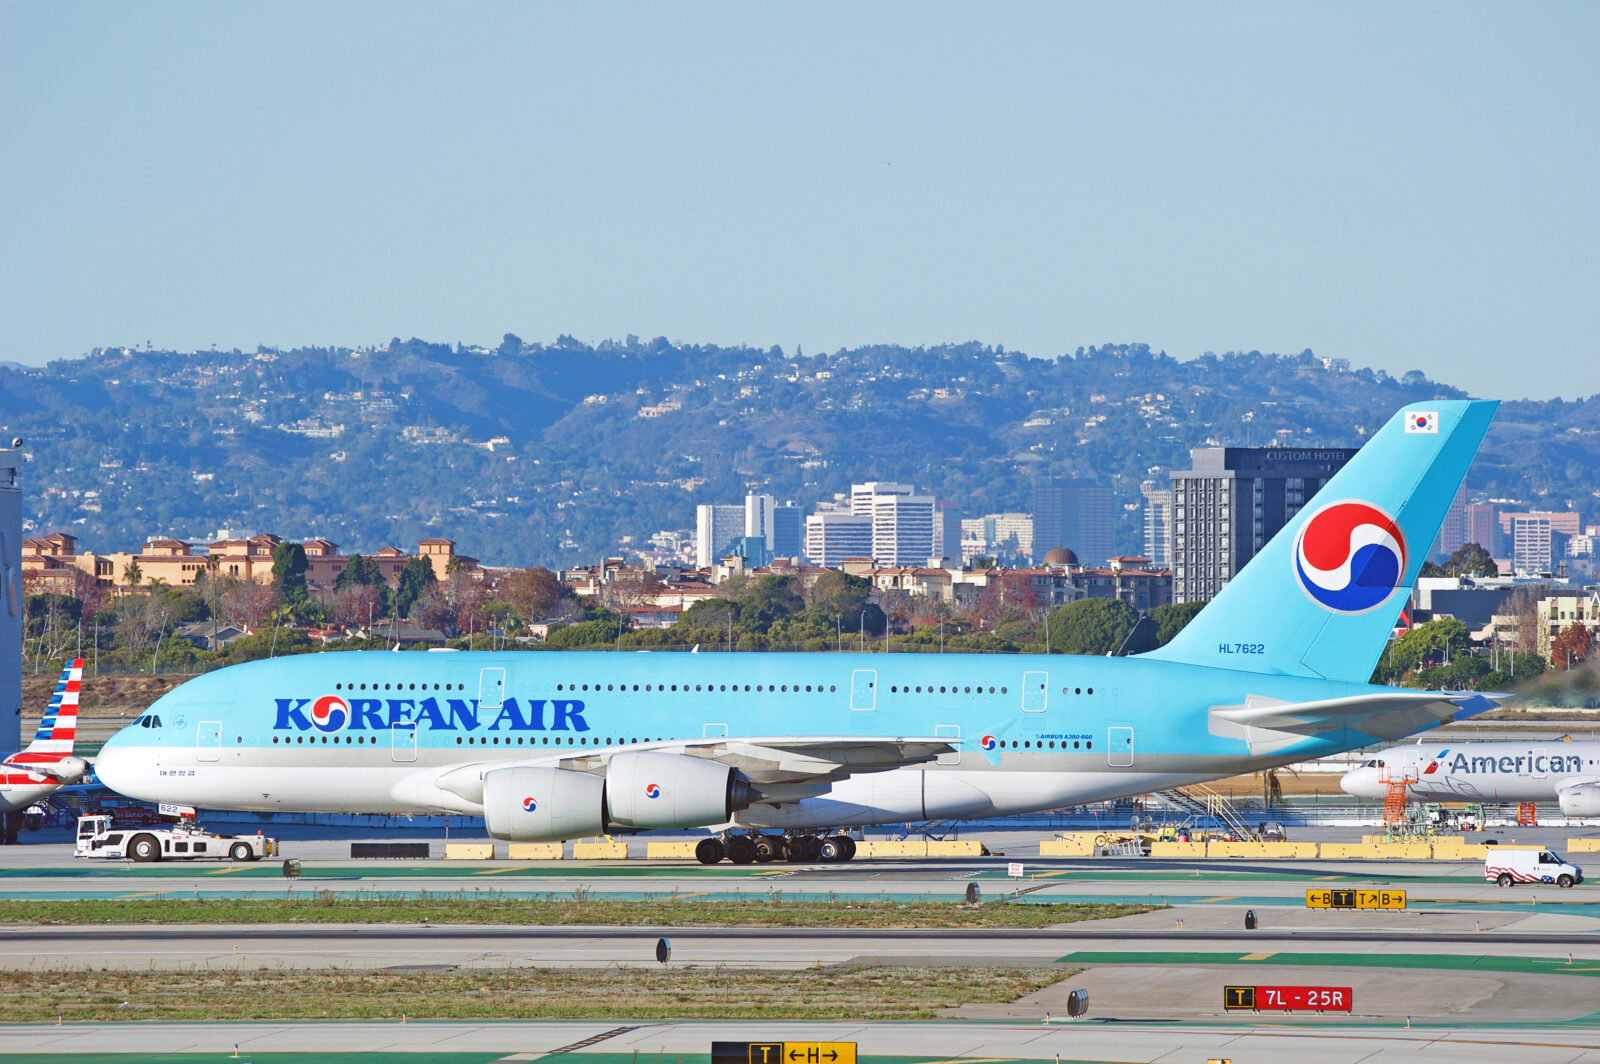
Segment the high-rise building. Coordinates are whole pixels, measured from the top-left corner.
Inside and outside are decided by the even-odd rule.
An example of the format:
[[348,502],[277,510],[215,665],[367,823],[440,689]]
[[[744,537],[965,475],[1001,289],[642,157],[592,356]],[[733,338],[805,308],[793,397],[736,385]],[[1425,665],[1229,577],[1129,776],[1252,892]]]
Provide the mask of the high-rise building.
[[1511,514],[1511,528],[1513,568],[1517,573],[1530,575],[1553,571],[1552,526],[1551,515],[1542,513]]
[[871,515],[859,515],[844,511],[821,511],[805,517],[805,557],[811,564],[838,568],[847,557],[873,557],[873,520]]
[[734,540],[745,534],[745,506],[702,504],[697,507],[696,537],[695,541],[696,565],[702,568],[712,565],[727,552]]
[[1438,535],[1435,546],[1435,557],[1441,560],[1448,557],[1469,541],[1466,537],[1468,504],[1465,483],[1460,486],[1447,512]]
[[935,504],[934,517],[934,528],[935,542],[930,557],[943,559],[958,565],[961,560],[962,518],[955,502],[941,500]]
[[1172,538],[1173,603],[1209,600],[1357,453],[1355,449],[1246,448],[1208,447],[1191,450],[1191,470],[1173,471]]
[[746,495],[744,507],[744,526],[743,535],[747,537],[762,536],[769,547],[774,543],[773,513],[775,508],[775,501],[772,495],[750,493]]
[[925,566],[934,550],[934,497],[905,494],[874,495],[872,517],[872,555],[882,566]]
[[914,486],[884,481],[875,481],[851,485],[850,508],[853,514],[869,516],[873,514],[876,499],[880,496],[895,495],[909,496],[914,494]]
[[1498,525],[1495,504],[1486,502],[1468,504],[1465,510],[1463,525],[1463,543],[1476,543],[1492,556],[1496,555],[1496,536]]
[[980,545],[977,552],[995,557],[1001,561],[1014,563],[1034,556],[1034,525],[1032,515],[1015,512],[1005,512],[961,520],[962,537],[965,542],[977,541]]
[[1038,479],[1034,486],[1033,530],[1032,546],[1034,555],[1039,556],[1057,547],[1069,548],[1085,565],[1103,565],[1115,552],[1115,507],[1110,489],[1104,485],[1084,479],[1051,477]]
[[1155,480],[1147,480],[1141,484],[1141,493],[1145,500],[1143,520],[1144,534],[1144,556],[1157,568],[1170,568],[1172,561],[1172,526],[1171,522],[1173,493],[1170,488],[1160,489]]
[[769,541],[772,556],[776,558],[804,558],[804,513],[790,501],[772,509],[772,535]]

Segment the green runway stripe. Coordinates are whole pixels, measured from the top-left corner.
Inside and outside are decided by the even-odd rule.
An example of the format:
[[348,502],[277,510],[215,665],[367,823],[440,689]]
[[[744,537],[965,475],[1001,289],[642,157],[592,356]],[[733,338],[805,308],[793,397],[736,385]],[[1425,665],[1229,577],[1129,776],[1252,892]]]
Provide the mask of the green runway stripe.
[[1110,965],[1202,965],[1215,967],[1264,966],[1416,968],[1468,971],[1593,976],[1600,975],[1600,960],[1568,962],[1565,958],[1533,958],[1492,956],[1368,953],[1339,954],[1275,953],[1248,961],[1245,953],[1153,952],[1126,952],[1073,952],[1057,959],[1057,963],[1079,966]]

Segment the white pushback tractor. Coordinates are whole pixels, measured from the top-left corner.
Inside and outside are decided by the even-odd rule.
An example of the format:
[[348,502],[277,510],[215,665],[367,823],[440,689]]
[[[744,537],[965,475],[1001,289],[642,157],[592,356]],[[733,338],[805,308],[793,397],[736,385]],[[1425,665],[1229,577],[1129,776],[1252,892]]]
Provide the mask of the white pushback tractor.
[[78,818],[75,856],[89,858],[130,859],[137,862],[153,862],[165,860],[224,859],[236,862],[249,862],[278,855],[278,840],[260,834],[236,836],[216,834],[200,827],[186,816],[171,826],[116,827],[109,815],[93,815]]

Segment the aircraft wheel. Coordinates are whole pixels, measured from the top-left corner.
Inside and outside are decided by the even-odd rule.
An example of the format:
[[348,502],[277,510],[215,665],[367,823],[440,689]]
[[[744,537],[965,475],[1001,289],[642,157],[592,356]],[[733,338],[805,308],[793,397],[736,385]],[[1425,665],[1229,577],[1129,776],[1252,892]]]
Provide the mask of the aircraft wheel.
[[785,854],[786,860],[790,863],[801,863],[809,859],[807,855],[810,836],[798,835],[786,838]]
[[1510,887],[1514,881],[1512,876],[1508,873],[1501,873],[1497,879],[1497,884],[1501,887]]
[[778,857],[781,851],[781,839],[765,835],[757,837],[754,843],[754,858],[757,863],[769,863]]
[[144,863],[160,861],[161,851],[158,841],[151,835],[143,834],[135,837],[130,844],[127,851],[134,861]]
[[842,859],[845,861],[853,860],[857,852],[857,845],[854,839],[846,835],[841,835],[837,837],[844,847],[844,855]]
[[840,843],[839,837],[829,837],[821,842],[819,848],[819,857],[822,862],[829,863],[840,862],[847,859],[845,855],[845,849]]
[[733,835],[726,841],[725,848],[729,861],[737,865],[747,865],[754,862],[756,855],[756,846],[748,836],[740,835]]
[[1562,888],[1571,888],[1574,884],[1573,876],[1566,874],[1562,874],[1557,879],[1557,885]]
[[699,841],[695,849],[695,857],[702,865],[713,865],[719,863],[725,855],[724,846],[718,838],[706,838]]
[[806,862],[817,861],[820,856],[822,842],[816,835],[805,835],[791,841],[791,851],[798,850],[800,854],[800,860]]

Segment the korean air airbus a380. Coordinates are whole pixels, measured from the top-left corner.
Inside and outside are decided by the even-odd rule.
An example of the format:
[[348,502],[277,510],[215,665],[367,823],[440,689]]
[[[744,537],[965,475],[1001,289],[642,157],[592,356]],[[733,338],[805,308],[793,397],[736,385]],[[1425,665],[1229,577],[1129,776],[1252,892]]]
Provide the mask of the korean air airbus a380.
[[721,833],[700,843],[700,859],[849,858],[849,839],[825,833],[846,826],[1020,813],[1157,790],[1331,754],[1397,738],[1492,707],[1486,698],[1388,688],[1367,683],[1409,589],[1496,410],[1493,402],[1433,401],[1398,412],[1171,643],[1137,657],[791,653],[323,653],[243,664],[190,680],[105,744],[96,765],[100,780],[122,793],[154,801],[227,809],[483,815],[492,836],[517,841],[559,840],[612,831],[711,827]]

